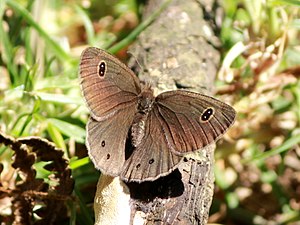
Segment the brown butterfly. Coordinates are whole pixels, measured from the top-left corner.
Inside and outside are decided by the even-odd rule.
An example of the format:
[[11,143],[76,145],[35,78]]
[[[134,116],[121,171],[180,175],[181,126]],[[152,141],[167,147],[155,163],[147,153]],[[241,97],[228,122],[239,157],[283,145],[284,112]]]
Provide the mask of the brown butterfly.
[[167,91],[155,97],[149,85],[142,87],[139,80],[128,67],[113,56],[98,48],[90,47],[83,51],[81,56],[80,67],[81,88],[91,114],[87,127],[87,134],[86,143],[89,155],[96,167],[106,174],[113,176],[120,176],[123,180],[140,182],[148,180],[154,180],[169,173],[175,169],[184,154],[200,149],[214,142],[223,135],[234,122],[236,113],[232,107],[214,98],[201,94],[183,90]]

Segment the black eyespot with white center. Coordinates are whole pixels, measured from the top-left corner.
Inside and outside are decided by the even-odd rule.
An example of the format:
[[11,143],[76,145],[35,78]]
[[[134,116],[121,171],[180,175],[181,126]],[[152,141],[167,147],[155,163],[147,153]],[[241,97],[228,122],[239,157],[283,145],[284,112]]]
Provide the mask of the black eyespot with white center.
[[107,65],[105,61],[100,61],[99,65],[98,66],[98,73],[100,77],[104,77],[106,73],[107,67]]
[[200,122],[205,123],[203,122],[208,122],[213,116],[215,111],[214,110],[214,109],[210,107],[210,108],[205,109],[201,116],[200,117]]
[[105,143],[104,139],[101,143],[101,146],[104,147],[105,147]]
[[139,169],[141,165],[140,163],[136,165],[136,169]]
[[149,164],[150,164],[154,163],[154,159],[153,158],[149,160]]
[[110,154],[107,154],[107,160],[110,159]]

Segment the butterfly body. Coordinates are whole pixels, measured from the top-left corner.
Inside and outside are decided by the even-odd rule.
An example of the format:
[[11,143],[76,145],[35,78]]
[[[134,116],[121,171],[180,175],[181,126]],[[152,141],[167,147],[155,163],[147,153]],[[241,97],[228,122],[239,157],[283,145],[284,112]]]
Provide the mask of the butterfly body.
[[138,104],[137,111],[134,117],[133,123],[130,130],[131,132],[131,142],[134,147],[137,147],[138,144],[140,144],[145,132],[145,122],[147,119],[149,113],[152,109],[153,105],[155,102],[155,98],[153,94],[153,91],[149,85],[145,85],[138,97]]
[[89,155],[96,167],[106,174],[113,176],[120,176],[123,180],[140,182],[148,180],[154,180],[169,173],[176,168],[181,159],[186,153],[198,150],[214,142],[222,136],[233,123],[236,113],[232,107],[214,98],[198,93],[180,90],[164,92],[155,97],[149,84],[142,87],[138,79],[130,69],[113,56],[100,49],[94,48],[88,48],[82,53],[80,67],[81,88],[88,107],[91,113],[91,117],[87,125],[87,134],[86,143]]

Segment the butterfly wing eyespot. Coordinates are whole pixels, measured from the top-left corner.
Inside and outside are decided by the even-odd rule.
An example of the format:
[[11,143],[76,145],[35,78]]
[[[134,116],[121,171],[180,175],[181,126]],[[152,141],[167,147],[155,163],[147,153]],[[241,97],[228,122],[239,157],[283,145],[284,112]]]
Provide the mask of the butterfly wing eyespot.
[[105,147],[105,143],[106,144],[104,140],[101,142],[101,146],[104,147]]
[[210,107],[208,108],[206,108],[201,115],[199,119],[200,123],[204,123],[209,121],[213,117],[215,112],[214,108]]
[[107,65],[105,61],[103,60],[101,60],[98,65],[98,74],[100,77],[104,77],[106,73],[107,69]]
[[149,164],[153,164],[155,160],[153,158],[149,160]]
[[110,159],[110,154],[107,154],[106,160],[107,158],[107,160]]

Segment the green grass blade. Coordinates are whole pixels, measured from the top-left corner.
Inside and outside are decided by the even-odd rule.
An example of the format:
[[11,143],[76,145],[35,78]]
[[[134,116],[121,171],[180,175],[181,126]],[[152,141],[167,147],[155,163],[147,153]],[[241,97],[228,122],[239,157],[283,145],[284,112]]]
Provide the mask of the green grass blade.
[[300,107],[300,81],[298,80],[296,85],[295,86],[294,88],[293,86],[293,92],[295,96],[296,101],[295,102],[297,106],[298,110],[296,112],[298,119],[298,125],[300,122],[300,109],[299,111]]
[[73,170],[85,165],[89,163],[90,161],[89,157],[88,156],[80,159],[72,159],[70,160],[69,167]]
[[300,6],[300,1],[298,0],[271,0],[273,1],[269,1],[273,4],[287,4],[295,6]]
[[86,13],[82,8],[77,5],[75,5],[75,9],[77,13],[81,18],[83,22],[84,27],[87,34],[87,38],[89,46],[90,45],[95,45],[95,32],[93,26],[93,25],[90,19],[87,15]]
[[255,156],[251,159],[247,159],[242,161],[243,163],[247,163],[251,161],[259,160],[263,160],[269,157],[289,150],[294,146],[300,143],[300,135],[295,135],[286,140],[281,146],[274,148],[266,152],[259,155]]
[[12,83],[15,83],[18,79],[17,69],[15,64],[14,61],[14,53],[13,48],[8,35],[8,32],[5,31],[4,26],[3,16],[5,11],[6,0],[2,0],[1,2],[0,0],[0,42],[2,43],[1,46],[3,49],[2,54],[3,52],[3,59],[7,64],[7,68],[9,72]]
[[85,133],[86,135],[85,129],[67,122],[58,119],[52,118],[46,120],[52,124],[62,133],[69,137],[70,137],[74,138],[77,142],[82,143],[84,143],[85,137]]
[[50,122],[48,124],[48,129],[47,129],[50,136],[53,141],[56,145],[57,147],[61,148],[65,153],[67,150],[67,148],[62,135],[57,127]]
[[47,43],[49,49],[52,49],[59,58],[63,61],[71,61],[71,57],[67,54],[59,44],[53,40],[45,30],[41,28],[39,24],[35,21],[29,12],[23,7],[20,4],[13,0],[7,0],[7,4],[14,10],[21,15],[26,22],[30,25],[44,38]]
[[77,188],[77,185],[75,185],[74,190],[77,197],[78,198],[81,211],[83,218],[84,216],[85,224],[88,225],[93,225],[94,223],[92,218],[84,202],[83,197],[78,186]]
[[36,95],[42,100],[48,102],[50,102],[58,104],[69,104],[84,105],[84,101],[79,97],[72,97],[62,94],[57,94],[42,92],[35,92]]

